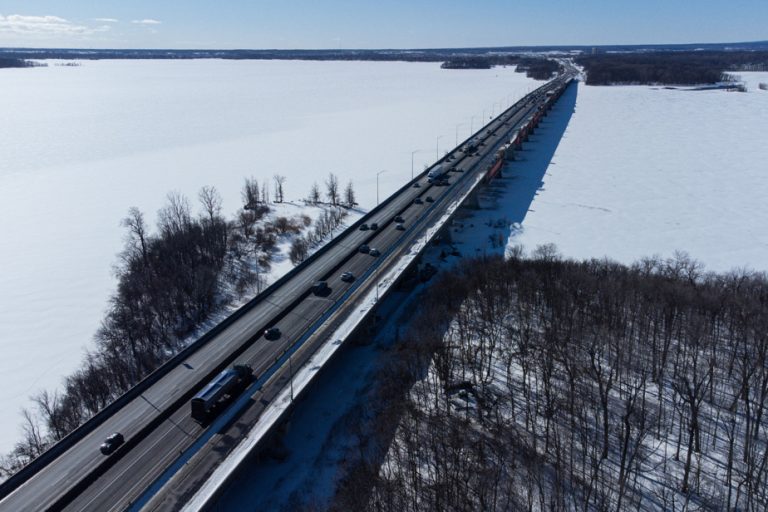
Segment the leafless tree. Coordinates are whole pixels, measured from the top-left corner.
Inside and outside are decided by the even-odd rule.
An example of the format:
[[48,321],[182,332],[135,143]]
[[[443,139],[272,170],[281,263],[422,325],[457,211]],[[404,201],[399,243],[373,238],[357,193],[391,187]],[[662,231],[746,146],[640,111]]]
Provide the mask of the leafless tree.
[[320,193],[320,189],[317,183],[318,182],[314,182],[311,187],[308,195],[307,200],[310,204],[315,205],[319,203],[321,198]]
[[200,202],[210,222],[213,222],[215,218],[221,215],[222,205],[222,200],[221,196],[216,188],[212,186],[205,186],[200,189],[198,196]]
[[282,175],[276,174],[273,176],[274,186],[274,195],[276,203],[282,203],[284,200],[284,185],[286,181],[286,177]]
[[344,195],[346,204],[350,208],[354,207],[357,203],[356,200],[356,196],[351,179],[346,186]]
[[244,185],[241,194],[244,209],[255,209],[260,202],[261,196],[258,180],[253,177],[245,179]]
[[262,183],[261,194],[262,203],[267,204],[270,202],[269,189],[268,184],[266,181]]
[[326,196],[329,202],[332,206],[336,206],[339,202],[339,190],[338,179],[333,173],[329,173],[329,175],[325,182],[326,188]]
[[129,250],[141,254],[142,261],[145,266],[149,266],[149,262],[147,248],[147,229],[142,212],[136,207],[131,207],[127,217],[123,219],[122,223],[128,230],[128,238],[126,246]]

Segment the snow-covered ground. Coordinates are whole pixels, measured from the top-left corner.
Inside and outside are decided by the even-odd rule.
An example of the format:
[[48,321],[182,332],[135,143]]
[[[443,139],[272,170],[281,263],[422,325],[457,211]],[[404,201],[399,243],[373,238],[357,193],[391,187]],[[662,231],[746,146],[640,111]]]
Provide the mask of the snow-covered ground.
[[768,229],[763,225],[768,217],[768,142],[768,92],[757,89],[758,82],[768,82],[768,73],[738,73],[747,83],[748,92],[688,91],[639,86],[592,87],[580,85],[575,112],[543,180],[543,184],[522,223],[522,231],[510,242],[531,248],[544,243],[554,242],[565,256],[577,258],[608,257],[627,263],[655,253],[667,258],[680,249],[704,263],[709,270],[724,271],[743,266],[768,271]]
[[114,283],[110,270],[122,245],[123,231],[119,224],[130,206],[139,206],[151,220],[170,189],[194,197],[201,186],[214,185],[221,191],[226,212],[234,212],[240,204],[239,190],[246,175],[269,181],[276,172],[286,176],[286,199],[297,200],[306,196],[312,181],[322,182],[329,172],[338,174],[342,186],[353,179],[362,209],[376,203],[376,171],[387,169],[380,177],[380,194],[390,194],[410,177],[412,155],[417,171],[445,150],[479,127],[480,120],[539,84],[508,68],[485,70],[441,70],[438,64],[357,62],[201,61],[84,61],[81,66],[2,70],[0,77],[0,218],[0,407],[7,412],[0,426],[0,452],[6,452],[17,438],[20,416],[13,413],[29,403],[27,397],[41,389],[54,389],[78,364],[100,322]]

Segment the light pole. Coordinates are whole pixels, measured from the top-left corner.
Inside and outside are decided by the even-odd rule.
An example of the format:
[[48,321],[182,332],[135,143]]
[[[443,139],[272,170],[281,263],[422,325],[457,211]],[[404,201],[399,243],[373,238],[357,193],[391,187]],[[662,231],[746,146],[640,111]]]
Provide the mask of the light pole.
[[436,160],[439,159],[439,141],[443,136],[441,135],[439,136],[437,136],[436,143]]
[[458,131],[459,127],[464,126],[465,126],[466,123],[460,123],[456,125],[455,142],[455,146],[458,146]]
[[471,116],[471,125],[470,132],[471,134],[474,133],[473,126],[474,120],[476,116],[472,115],[474,116]]
[[376,189],[377,207],[379,203],[379,175],[388,171],[384,170],[380,170],[382,171],[377,172],[376,177]]

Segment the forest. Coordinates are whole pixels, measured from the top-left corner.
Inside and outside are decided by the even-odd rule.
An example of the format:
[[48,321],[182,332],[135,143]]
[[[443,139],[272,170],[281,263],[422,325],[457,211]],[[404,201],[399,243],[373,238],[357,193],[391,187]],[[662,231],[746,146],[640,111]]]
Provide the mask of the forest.
[[39,64],[28,61],[23,59],[17,58],[12,58],[0,57],[0,68],[24,68],[31,67],[44,66],[44,64]]
[[629,53],[603,53],[583,56],[576,59],[577,63],[584,67],[587,75],[586,81],[587,85],[635,84],[642,85],[687,85],[710,84],[729,80],[724,74],[730,71],[763,71],[768,69],[768,51],[741,51],[737,52],[719,51],[691,51],[667,52]]
[[572,261],[562,259],[552,246],[539,247],[529,258],[516,249],[508,258],[469,260],[434,283],[420,300],[420,311],[397,346],[397,359],[382,370],[376,395],[356,423],[369,426],[358,435],[332,510],[408,511],[605,510],[767,510],[768,504],[768,279],[765,274],[740,270],[725,274],[704,273],[700,264],[681,253],[667,260],[652,258],[627,266],[607,260]]
[[529,57],[519,57],[508,55],[495,55],[493,56],[468,56],[452,58],[444,62],[440,67],[444,69],[489,69],[494,66],[505,65],[517,65],[516,72],[525,72],[527,77],[539,80],[548,80],[557,72],[561,70],[561,66],[557,61],[545,58]]

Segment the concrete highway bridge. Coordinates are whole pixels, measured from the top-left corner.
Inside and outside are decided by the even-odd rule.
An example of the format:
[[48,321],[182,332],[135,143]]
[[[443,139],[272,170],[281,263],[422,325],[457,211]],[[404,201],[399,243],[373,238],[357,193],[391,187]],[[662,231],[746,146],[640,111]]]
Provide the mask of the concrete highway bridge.
[[[0,511],[65,510],[81,511],[206,509],[240,462],[262,449],[304,393],[310,393],[312,378],[355,331],[363,327],[369,315],[374,314],[377,297],[385,294],[400,278],[418,267],[420,251],[441,234],[458,208],[472,199],[477,187],[497,174],[503,163],[520,145],[573,80],[571,73],[557,77],[522,98],[306,260],[60,442],[0,486]],[[190,400],[219,373],[238,364],[251,366],[254,378],[219,414],[202,424],[190,416]],[[126,441],[108,456],[101,453],[100,446],[108,435],[119,431]],[[313,287],[318,280],[327,283],[327,289],[315,294]],[[378,251],[378,256],[359,250],[363,244]],[[264,336],[269,328],[277,328],[278,336]],[[445,178],[427,177],[436,168]],[[361,226],[378,223],[378,229],[361,230]]]

